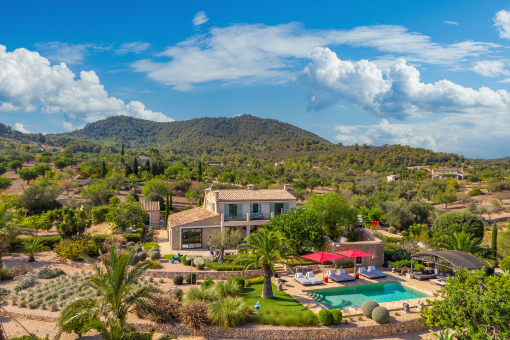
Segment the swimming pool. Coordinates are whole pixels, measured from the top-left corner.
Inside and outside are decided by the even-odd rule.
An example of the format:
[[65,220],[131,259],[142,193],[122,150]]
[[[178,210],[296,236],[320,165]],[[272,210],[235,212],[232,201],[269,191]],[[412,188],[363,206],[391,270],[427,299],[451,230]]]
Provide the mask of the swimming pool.
[[380,303],[419,298],[428,297],[429,295],[405,286],[398,282],[381,282],[381,283],[344,287],[333,288],[309,291],[308,295],[325,306],[330,309],[360,306],[365,300],[372,300]]

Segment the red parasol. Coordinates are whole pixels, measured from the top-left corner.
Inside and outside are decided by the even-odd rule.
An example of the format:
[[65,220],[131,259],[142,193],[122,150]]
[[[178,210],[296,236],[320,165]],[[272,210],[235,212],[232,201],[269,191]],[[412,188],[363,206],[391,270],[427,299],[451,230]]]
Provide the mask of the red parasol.
[[[363,257],[375,257],[375,255],[361,251],[356,249],[351,249],[353,250],[349,250],[336,252],[336,254],[339,254],[348,257],[352,258]],[[354,261],[354,272],[356,275],[356,261]]]
[[[319,262],[323,263],[324,261],[328,261],[340,258],[342,258],[342,256],[337,255],[333,253],[323,252],[319,252],[311,254],[302,256],[301,257],[317,262]],[[324,278],[324,270],[322,270],[323,272],[323,280]]]

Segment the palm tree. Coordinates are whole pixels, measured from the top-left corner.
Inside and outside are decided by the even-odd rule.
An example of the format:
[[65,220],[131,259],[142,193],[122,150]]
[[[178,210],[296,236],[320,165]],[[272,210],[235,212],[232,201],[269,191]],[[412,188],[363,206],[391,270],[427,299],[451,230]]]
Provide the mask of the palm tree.
[[93,266],[94,275],[81,288],[90,287],[97,292],[97,297],[92,298],[88,297],[78,298],[62,310],[58,323],[60,327],[58,337],[60,337],[63,328],[69,329],[71,323],[86,325],[80,330],[84,333],[91,329],[96,329],[107,339],[124,339],[120,335],[121,329],[126,328],[126,321],[129,315],[136,312],[149,313],[161,316],[172,322],[171,318],[164,312],[150,305],[157,300],[155,294],[161,292],[151,285],[137,286],[151,262],[140,263],[134,267],[130,267],[135,250],[118,255],[115,246],[111,248],[108,256],[101,254],[102,266],[86,256],[84,259]]
[[28,262],[35,262],[35,255],[40,252],[49,250],[51,249],[45,246],[44,246],[41,239],[30,239],[28,240],[24,240],[23,244],[19,246],[19,250],[25,254],[29,256]]
[[266,229],[261,229],[254,233],[244,240],[246,243],[240,245],[238,248],[240,255],[233,263],[244,263],[243,274],[250,268],[262,267],[264,279],[262,295],[263,298],[272,299],[273,295],[271,281],[271,277],[274,273],[274,268],[275,264],[284,262],[299,256],[290,248],[290,241],[280,232],[270,231]]
[[2,257],[3,251],[10,241],[21,235],[32,235],[34,230],[26,228],[22,225],[20,221],[14,214],[12,210],[8,209],[6,204],[2,204],[0,207],[0,269],[3,265]]
[[495,259],[491,257],[485,255],[485,251],[484,247],[480,246],[482,239],[474,237],[474,235],[472,234],[461,232],[454,232],[452,236],[452,234],[445,235],[441,238],[441,242],[438,247],[439,249],[450,250],[456,250],[468,253],[484,261],[492,267],[495,263]]

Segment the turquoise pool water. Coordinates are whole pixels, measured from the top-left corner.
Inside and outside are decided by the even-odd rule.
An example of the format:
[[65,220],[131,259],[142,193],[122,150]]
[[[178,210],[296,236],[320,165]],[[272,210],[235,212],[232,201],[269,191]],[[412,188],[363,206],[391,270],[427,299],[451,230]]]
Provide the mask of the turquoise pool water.
[[409,288],[397,282],[381,282],[381,283],[344,287],[333,288],[309,291],[308,295],[325,306],[330,309],[360,306],[365,300],[372,300],[380,303],[419,298],[430,296],[419,291]]

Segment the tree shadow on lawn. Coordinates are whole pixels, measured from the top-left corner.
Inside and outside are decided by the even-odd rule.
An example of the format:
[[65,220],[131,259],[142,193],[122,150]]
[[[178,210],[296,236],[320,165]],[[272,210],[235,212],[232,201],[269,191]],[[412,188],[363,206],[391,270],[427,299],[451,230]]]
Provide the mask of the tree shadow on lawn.
[[[261,293],[262,295],[262,289],[259,290],[251,287],[246,287],[242,295],[245,299],[250,300],[254,300],[259,299],[260,303],[265,303],[269,302],[270,305],[274,305],[276,307],[293,307],[298,309],[302,308],[303,309],[308,309],[296,300],[291,296],[284,292],[273,292],[274,294],[273,299],[268,299],[262,298]],[[252,294],[256,291],[260,291],[260,296],[246,296]],[[281,293],[285,293],[285,296],[281,297]],[[258,301],[254,301],[255,304]]]

